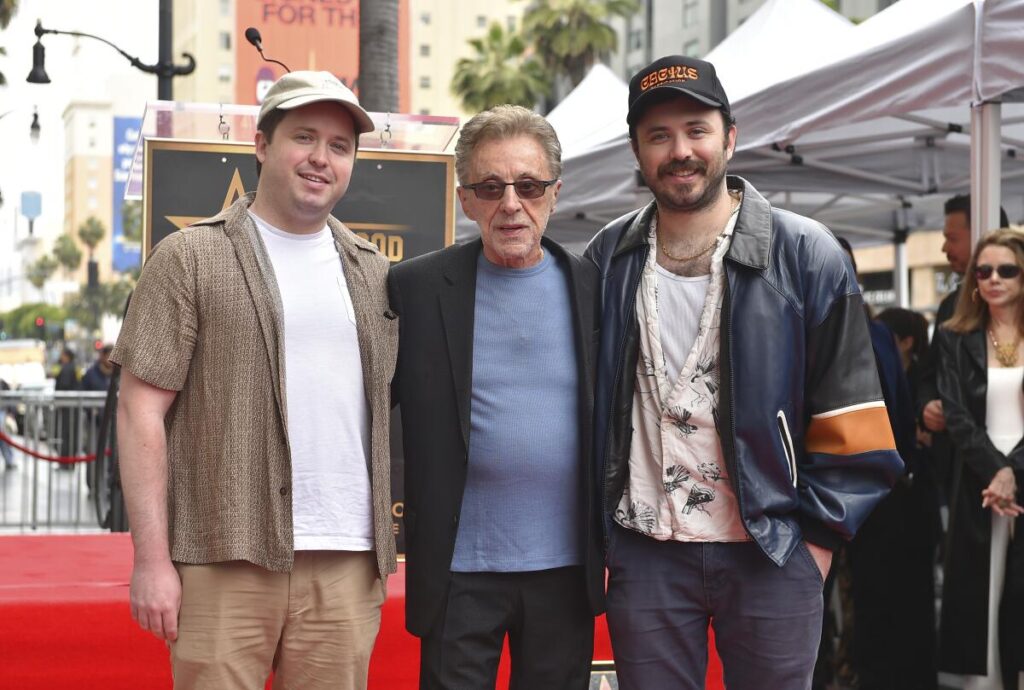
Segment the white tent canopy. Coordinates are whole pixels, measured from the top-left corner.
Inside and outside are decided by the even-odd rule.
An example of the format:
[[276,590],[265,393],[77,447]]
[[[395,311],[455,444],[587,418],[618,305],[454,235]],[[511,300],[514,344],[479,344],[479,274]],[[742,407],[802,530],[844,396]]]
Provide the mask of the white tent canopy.
[[594,66],[580,84],[547,115],[547,119],[558,135],[562,150],[563,159],[575,156],[610,140],[621,137],[623,125],[627,112],[628,86],[606,66],[599,63]]
[[[975,195],[984,200],[1001,198],[1012,219],[1024,218],[1024,161],[1016,156],[1024,141],[1024,107],[1015,103],[1002,105],[1001,140],[993,130],[1001,128],[997,118],[988,128],[992,161],[986,176],[978,163],[972,163],[972,133],[975,153],[986,148],[972,122],[971,105],[995,99],[1011,100],[1024,81],[1024,43],[1019,38],[1024,22],[1024,0],[902,0],[854,29],[860,50],[852,55],[840,49],[826,65],[733,103],[740,124],[740,151],[730,168],[766,192],[825,193],[832,196],[811,198],[813,207],[832,202],[816,216],[838,231],[877,237],[922,226],[941,226],[941,201],[950,195],[971,190],[972,173],[986,191]],[[790,204],[798,212],[814,213],[809,206]],[[993,213],[984,225],[994,226]]]
[[804,73],[822,55],[829,55],[839,50],[851,51],[856,43],[853,34],[854,24],[844,16],[832,10],[818,0],[769,0],[708,54],[703,58],[715,65],[716,73],[733,103],[763,89],[767,86]]

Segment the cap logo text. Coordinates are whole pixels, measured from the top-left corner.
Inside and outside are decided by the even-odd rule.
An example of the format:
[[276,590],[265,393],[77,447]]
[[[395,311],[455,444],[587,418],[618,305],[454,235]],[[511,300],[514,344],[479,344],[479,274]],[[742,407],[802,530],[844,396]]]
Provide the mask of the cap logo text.
[[641,90],[644,91],[667,82],[695,80],[699,79],[699,73],[695,67],[676,66],[664,68],[652,72],[644,76],[640,83]]

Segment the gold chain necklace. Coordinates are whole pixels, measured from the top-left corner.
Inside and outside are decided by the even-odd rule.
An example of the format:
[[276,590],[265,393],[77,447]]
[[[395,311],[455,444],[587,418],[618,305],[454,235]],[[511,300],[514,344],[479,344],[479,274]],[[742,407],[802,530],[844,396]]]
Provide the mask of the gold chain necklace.
[[[715,236],[709,244],[701,250],[693,255],[681,257],[674,256],[668,249],[664,242],[659,240],[658,244],[663,254],[672,261],[681,262],[687,262],[701,257],[714,247],[718,241],[724,234],[724,232]],[[735,213],[740,201],[739,194],[733,190],[729,190],[731,209],[730,214]]]
[[1000,345],[995,337],[994,331],[990,329],[989,334],[995,352],[995,356],[997,360],[1002,367],[1016,367],[1018,360],[1018,353],[1020,338],[1015,338],[1013,342],[1009,344]]
[[663,254],[671,260],[679,262],[686,262],[691,261],[705,254],[715,246],[720,236],[720,235],[713,238],[710,244],[698,252],[690,256],[678,257],[670,253],[664,242],[659,241],[659,245]]

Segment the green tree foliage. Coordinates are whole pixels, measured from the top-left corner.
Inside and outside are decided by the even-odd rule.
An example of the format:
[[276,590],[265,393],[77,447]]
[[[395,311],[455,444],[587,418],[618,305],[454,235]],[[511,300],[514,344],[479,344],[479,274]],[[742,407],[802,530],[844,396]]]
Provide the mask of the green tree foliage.
[[143,209],[140,201],[125,201],[122,207],[122,220],[123,236],[125,240],[132,242],[141,244],[142,238],[142,217]]
[[615,31],[608,21],[613,18],[630,16],[639,9],[635,0],[531,0],[523,15],[523,28],[526,38],[531,44],[547,70],[554,74],[567,76],[575,88],[595,63],[610,56],[617,48],[617,39]]
[[41,315],[48,324],[61,324],[65,319],[65,311],[61,308],[53,305],[41,303],[26,303],[2,315],[5,325],[5,330],[10,338],[35,338],[37,333],[34,320]]
[[517,33],[504,31],[500,24],[493,23],[484,37],[469,40],[474,52],[473,57],[460,59],[457,63],[450,90],[461,100],[464,109],[474,113],[504,103],[533,107],[550,89],[550,83],[543,67],[537,59],[527,55],[527,44]]
[[[6,29],[18,9],[19,0],[0,0],[0,29]],[[7,81],[3,73],[0,71],[0,86],[6,85]],[[6,55],[6,50],[0,45],[0,56]]]
[[89,330],[99,329],[99,322],[103,315],[111,314],[119,317],[123,315],[128,297],[134,288],[134,281],[128,278],[124,278],[116,282],[102,283],[94,290],[89,290],[87,286],[83,285],[78,293],[69,297],[66,301],[65,305],[68,317],[76,320],[85,328]]
[[56,259],[48,255],[43,255],[27,268],[26,276],[30,283],[38,289],[41,289],[46,282],[53,274],[57,269],[59,265]]
[[76,270],[81,264],[83,255],[81,250],[70,235],[66,233],[57,238],[54,244],[53,255],[59,264],[68,272]]
[[90,260],[96,247],[106,234],[106,229],[101,221],[94,216],[90,216],[78,229],[78,235],[80,240],[88,247]]
[[18,8],[19,0],[0,0],[0,29],[6,29],[12,19]]

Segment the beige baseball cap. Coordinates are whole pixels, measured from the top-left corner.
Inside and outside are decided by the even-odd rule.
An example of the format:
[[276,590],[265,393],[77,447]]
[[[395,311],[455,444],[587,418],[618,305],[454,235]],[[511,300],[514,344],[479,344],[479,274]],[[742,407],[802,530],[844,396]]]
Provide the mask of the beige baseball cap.
[[258,117],[257,129],[267,114],[276,109],[289,110],[316,102],[331,101],[339,103],[349,111],[352,117],[358,134],[374,131],[374,125],[368,114],[360,105],[354,93],[332,74],[325,71],[293,71],[284,75],[273,84],[264,98]]

